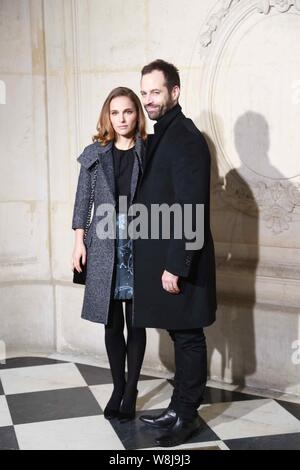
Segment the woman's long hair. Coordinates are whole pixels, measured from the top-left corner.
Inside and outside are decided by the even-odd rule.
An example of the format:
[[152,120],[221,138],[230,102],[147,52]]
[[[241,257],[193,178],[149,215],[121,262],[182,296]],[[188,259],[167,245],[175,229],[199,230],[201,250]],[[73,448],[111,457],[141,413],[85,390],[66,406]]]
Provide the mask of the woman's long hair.
[[98,141],[104,146],[109,142],[115,139],[115,132],[111,123],[110,116],[110,104],[111,100],[117,97],[124,96],[128,97],[131,100],[135,107],[137,112],[137,127],[139,131],[141,137],[144,141],[147,138],[145,116],[142,107],[141,103],[137,95],[130,89],[126,87],[117,87],[112,90],[107,97],[103,105],[97,124],[97,129],[98,133],[92,137],[93,142]]

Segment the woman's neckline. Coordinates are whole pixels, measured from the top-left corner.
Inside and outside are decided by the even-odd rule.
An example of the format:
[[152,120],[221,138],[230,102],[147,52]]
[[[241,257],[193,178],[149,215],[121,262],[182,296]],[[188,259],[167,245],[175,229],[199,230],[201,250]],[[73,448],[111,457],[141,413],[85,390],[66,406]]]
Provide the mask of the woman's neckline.
[[116,149],[120,151],[126,151],[130,150],[134,148],[135,144],[131,147],[127,149],[122,149],[117,147],[115,143],[113,144]]

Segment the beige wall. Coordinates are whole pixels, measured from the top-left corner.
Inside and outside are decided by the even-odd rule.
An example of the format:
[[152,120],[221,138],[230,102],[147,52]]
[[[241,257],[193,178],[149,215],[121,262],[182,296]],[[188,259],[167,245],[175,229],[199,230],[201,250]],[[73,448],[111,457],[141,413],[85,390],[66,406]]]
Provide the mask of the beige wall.
[[[181,104],[185,113],[193,119],[209,140],[214,161],[212,179],[212,222],[217,254],[219,307],[217,324],[207,330],[211,376],[218,379],[291,392],[300,394],[300,367],[296,341],[300,338],[300,160],[299,156],[300,136],[298,129],[300,110],[300,48],[299,43],[300,9],[298,1],[268,2],[241,0],[213,1],[145,0],[0,0],[0,59],[1,237],[0,241],[1,321],[0,340],[5,341],[8,354],[39,351],[73,351],[100,356],[98,361],[105,361],[103,327],[80,319],[83,288],[72,285],[71,256],[73,241],[71,219],[79,166],[75,159],[91,139],[103,99],[114,86],[125,85],[139,92],[139,73],[142,65],[156,58],[163,58],[178,65],[182,80]],[[172,348],[166,334],[149,329],[145,366],[154,369],[172,368]],[[264,4],[265,11],[257,9]]]

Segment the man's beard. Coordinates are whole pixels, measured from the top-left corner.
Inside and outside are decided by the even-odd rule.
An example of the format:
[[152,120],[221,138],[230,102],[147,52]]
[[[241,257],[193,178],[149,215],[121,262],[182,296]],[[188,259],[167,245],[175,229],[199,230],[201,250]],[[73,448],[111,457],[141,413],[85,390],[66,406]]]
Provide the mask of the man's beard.
[[157,120],[161,118],[167,111],[173,107],[173,103],[170,98],[170,100],[164,104],[158,106],[157,109],[153,110],[149,112],[147,108],[146,109],[149,119],[153,120]]

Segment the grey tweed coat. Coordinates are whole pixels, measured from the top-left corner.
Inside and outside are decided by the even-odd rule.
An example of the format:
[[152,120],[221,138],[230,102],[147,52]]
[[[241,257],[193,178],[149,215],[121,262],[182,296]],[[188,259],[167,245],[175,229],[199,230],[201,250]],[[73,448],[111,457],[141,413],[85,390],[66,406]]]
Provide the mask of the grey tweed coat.
[[[96,226],[101,217],[96,215],[96,210],[99,204],[107,203],[116,205],[115,192],[115,185],[112,150],[113,141],[102,147],[98,142],[88,145],[77,159],[81,166],[78,181],[72,220],[72,229],[85,228],[87,219],[91,188],[91,180],[96,160],[99,160],[97,179],[95,187],[94,209],[93,215],[86,239],[87,259],[87,273],[81,316],[82,318],[93,322],[107,324],[110,302],[112,294],[112,286],[115,258],[115,239],[100,239],[96,233]],[[132,172],[131,185],[131,199],[127,204],[132,203],[137,186],[139,175],[143,171],[145,144],[137,132],[134,155],[135,159]]]

